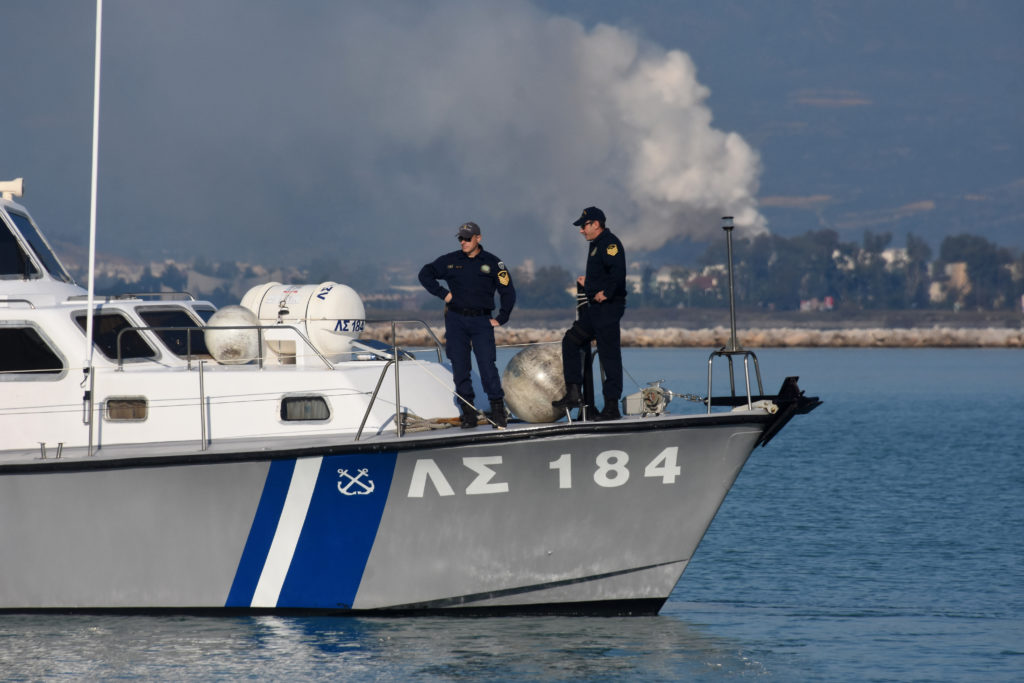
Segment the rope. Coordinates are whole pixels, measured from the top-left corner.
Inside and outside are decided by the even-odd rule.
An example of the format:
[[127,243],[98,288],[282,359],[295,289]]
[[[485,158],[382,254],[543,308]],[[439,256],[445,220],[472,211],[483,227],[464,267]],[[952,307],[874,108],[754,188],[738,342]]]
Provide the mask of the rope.
[[[456,392],[452,391],[450,393],[462,404],[475,410],[479,418],[481,415],[486,421],[486,422],[497,428],[496,423],[490,418],[486,412],[477,409]],[[418,359],[407,360],[402,362],[411,362],[419,365],[426,375],[434,380],[448,391],[446,382],[442,379],[434,375],[424,363],[424,362]],[[439,420],[454,420],[454,422],[445,426],[453,426],[459,422],[459,418],[435,418]],[[431,427],[434,428],[442,428],[440,427]]]

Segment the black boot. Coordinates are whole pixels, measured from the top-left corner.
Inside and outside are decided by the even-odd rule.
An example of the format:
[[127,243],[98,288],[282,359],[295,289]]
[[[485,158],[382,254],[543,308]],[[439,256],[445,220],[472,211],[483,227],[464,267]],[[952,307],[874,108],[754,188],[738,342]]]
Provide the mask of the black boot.
[[617,403],[613,401],[609,402],[606,402],[603,410],[599,412],[595,412],[588,417],[592,421],[606,421],[617,420],[621,418]]
[[580,385],[574,384],[568,384],[566,388],[566,393],[561,399],[552,402],[552,406],[559,409],[575,408],[582,404],[582,399],[580,393]]
[[503,399],[490,400],[491,412],[489,417],[495,428],[505,428],[507,425],[507,415]]
[[478,417],[475,407],[461,403],[460,429],[468,429],[476,427],[478,423]]

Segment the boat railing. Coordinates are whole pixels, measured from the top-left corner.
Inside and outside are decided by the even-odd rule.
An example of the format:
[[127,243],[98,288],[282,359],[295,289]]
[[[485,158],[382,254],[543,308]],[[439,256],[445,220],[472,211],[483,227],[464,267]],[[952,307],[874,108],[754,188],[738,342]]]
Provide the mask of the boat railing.
[[27,304],[29,308],[34,309],[36,308],[32,301],[27,299],[21,298],[11,298],[7,299],[0,299],[0,304],[2,304],[6,307],[12,303],[20,303]]
[[177,332],[185,331],[186,335],[186,350],[187,368],[191,369],[193,360],[192,345],[192,333],[197,332],[204,332],[208,329],[223,330],[247,330],[251,329],[257,331],[257,365],[262,370],[264,363],[263,345],[264,337],[264,330],[271,329],[275,331],[284,329],[293,331],[297,336],[324,364],[327,369],[333,370],[334,366],[312,343],[307,337],[294,326],[290,325],[275,325],[271,326],[251,325],[236,325],[224,326],[218,325],[213,327],[165,326],[127,326],[119,330],[116,341],[117,363],[117,371],[123,371],[122,338],[125,333],[143,331],[156,332],[160,331]]
[[391,329],[392,356],[384,366],[368,403],[354,440],[359,441],[389,368],[394,364],[395,398],[395,424],[396,434],[399,438],[404,435],[401,420],[400,380],[400,361],[403,355],[398,346],[397,333],[397,324],[414,324],[422,325],[433,340],[437,354],[438,363],[442,362],[441,342],[431,328],[425,321],[417,319],[407,320],[366,320],[370,323],[390,323]]
[[[105,301],[112,301],[150,298],[162,300],[175,300],[196,301],[195,296],[189,292],[185,291],[163,291],[161,292],[139,292],[115,294],[105,295]],[[68,298],[69,301],[81,301],[88,300],[88,295],[74,295]]]
[[439,363],[443,362],[442,349],[442,344],[430,325],[426,321],[419,319],[366,319],[364,322],[368,324],[391,324],[391,339],[393,352],[397,353],[397,339],[396,335],[397,325],[404,324],[414,324],[422,326],[433,341]]
[[[395,423],[397,436],[402,437],[404,431],[401,424],[400,361],[413,358],[398,347],[397,330],[398,325],[413,324],[422,326],[433,341],[439,364],[442,362],[442,344],[428,323],[419,319],[407,319],[405,320],[367,320],[366,322],[391,324],[391,358],[384,364],[368,403],[355,438],[359,440],[389,369],[394,365],[395,397]],[[335,367],[312,343],[312,342],[293,325],[233,325],[229,326],[216,326],[208,329],[227,330],[257,330],[257,359],[259,367],[263,368],[263,352],[264,330],[271,329],[276,331],[286,329],[293,331],[302,342],[332,371]],[[166,326],[127,326],[118,331],[116,341],[117,371],[123,370],[123,360],[122,345],[123,335],[129,332],[156,332],[160,331],[185,332],[186,336],[187,367],[191,370],[193,357],[192,350],[192,333],[205,331],[208,327]],[[199,363],[200,379],[202,384],[202,363]],[[205,448],[205,434],[203,438]]]
[[752,358],[755,371],[758,389],[758,395],[763,396],[764,392],[757,356],[753,351],[739,348],[731,349],[724,347],[710,353],[708,366],[707,412],[711,414],[712,402],[712,380],[713,362],[715,358],[726,357],[728,362],[731,397],[737,397],[733,358],[737,356],[743,356],[745,387],[748,410],[753,408],[753,401],[751,389],[749,362]]

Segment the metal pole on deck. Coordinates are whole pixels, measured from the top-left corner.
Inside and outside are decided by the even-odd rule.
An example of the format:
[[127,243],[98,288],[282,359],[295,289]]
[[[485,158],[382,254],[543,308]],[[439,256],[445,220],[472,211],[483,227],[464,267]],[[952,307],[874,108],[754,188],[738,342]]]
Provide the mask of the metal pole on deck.
[[205,390],[204,379],[204,360],[198,360],[198,366],[199,388],[199,405],[201,413],[200,417],[201,421],[201,451],[207,450],[208,439]]
[[723,224],[722,229],[726,232],[727,240],[727,256],[730,320],[730,339],[728,344],[720,349],[711,353],[708,362],[708,387],[707,410],[710,415],[712,404],[712,377],[713,361],[715,357],[725,356],[728,362],[731,397],[736,396],[733,356],[741,354],[744,358],[744,373],[746,388],[747,406],[749,410],[752,406],[752,398],[749,375],[749,359],[753,358],[758,383],[759,395],[764,395],[757,357],[752,351],[744,350],[738,343],[736,331],[735,292],[732,240],[733,216],[722,216]]
[[732,215],[722,217],[723,224],[722,229],[726,231],[727,239],[727,256],[728,278],[729,301],[730,313],[730,341],[728,347],[724,350],[733,352],[742,350],[737,341],[734,287],[733,260],[732,233],[734,227]]

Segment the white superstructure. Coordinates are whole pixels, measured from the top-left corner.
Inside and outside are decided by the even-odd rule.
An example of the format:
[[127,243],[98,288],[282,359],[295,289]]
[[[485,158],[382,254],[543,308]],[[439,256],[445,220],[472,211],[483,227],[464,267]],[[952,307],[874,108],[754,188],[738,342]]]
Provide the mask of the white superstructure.
[[[294,286],[273,283],[253,289],[242,302],[251,307],[255,324],[218,332],[252,337],[256,354],[242,363],[216,360],[208,350],[203,328],[215,313],[214,305],[181,293],[98,297],[93,311],[95,348],[90,371],[84,368],[87,291],[74,282],[24,207],[10,198],[0,199],[0,404],[0,458],[61,448],[66,458],[74,448],[97,449],[123,444],[193,442],[202,446],[237,438],[355,435],[365,418],[364,433],[371,435],[396,426],[394,363],[387,363],[392,354],[385,344],[359,340],[366,314],[355,290],[333,282]],[[440,361],[440,352],[429,351],[424,360],[401,364],[401,412],[427,418],[457,417],[450,371]],[[371,409],[370,398],[383,373],[384,377]],[[10,183],[0,187],[16,195]]]

